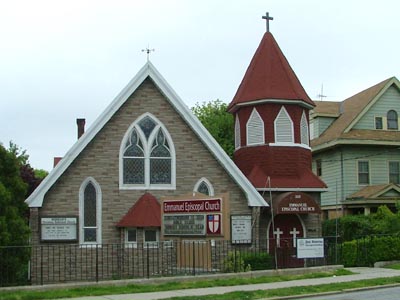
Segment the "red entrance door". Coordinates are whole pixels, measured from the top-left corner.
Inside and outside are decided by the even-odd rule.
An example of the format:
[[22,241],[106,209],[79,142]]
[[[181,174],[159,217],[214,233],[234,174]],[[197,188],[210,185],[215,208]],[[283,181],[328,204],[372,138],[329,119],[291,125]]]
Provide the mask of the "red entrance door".
[[304,233],[303,228],[299,219],[297,215],[291,214],[280,214],[274,217],[274,226],[270,223],[269,234],[269,253],[273,256],[276,250],[277,256],[277,260],[278,268],[301,267],[304,265],[303,259],[297,259],[296,242],[297,238],[304,237]]

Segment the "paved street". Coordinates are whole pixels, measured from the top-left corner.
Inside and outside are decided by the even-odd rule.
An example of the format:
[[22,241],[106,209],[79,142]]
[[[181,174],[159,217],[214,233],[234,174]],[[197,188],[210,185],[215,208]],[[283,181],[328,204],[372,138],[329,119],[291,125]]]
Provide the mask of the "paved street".
[[348,293],[342,293],[334,295],[326,296],[311,297],[303,298],[298,298],[298,300],[356,300],[395,300],[400,299],[400,286],[385,288],[374,289]]

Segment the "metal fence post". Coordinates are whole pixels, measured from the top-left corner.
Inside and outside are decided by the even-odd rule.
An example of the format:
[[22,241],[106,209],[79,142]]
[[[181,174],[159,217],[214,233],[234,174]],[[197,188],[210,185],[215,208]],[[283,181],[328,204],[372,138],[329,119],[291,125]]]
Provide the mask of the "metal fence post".
[[197,275],[196,274],[195,267],[196,266],[195,263],[195,241],[193,241],[193,252],[192,250],[193,254],[193,276]]
[[98,244],[96,244],[96,270],[95,268],[96,272],[96,282],[100,281],[99,280],[99,277],[98,270],[99,272],[98,267]]
[[149,270],[150,272],[149,268],[150,269],[149,254],[149,244],[147,243],[146,247],[147,251],[146,255],[147,253],[147,278],[150,278],[150,274]]

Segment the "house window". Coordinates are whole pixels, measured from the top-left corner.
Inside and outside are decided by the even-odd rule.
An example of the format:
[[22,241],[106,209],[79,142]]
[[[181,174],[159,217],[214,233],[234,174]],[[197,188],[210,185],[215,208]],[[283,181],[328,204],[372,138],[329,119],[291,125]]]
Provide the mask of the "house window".
[[387,114],[387,127],[388,129],[397,130],[398,128],[398,116],[396,111],[392,110],[389,110]]
[[235,127],[235,149],[236,149],[240,148],[241,140],[240,142],[241,137],[240,132],[240,125],[239,118],[238,114],[236,114]]
[[207,179],[203,177],[195,184],[194,188],[194,192],[198,192],[209,196],[214,196],[214,190],[212,185]]
[[369,161],[358,161],[358,181],[359,185],[368,185],[370,181],[369,176]]
[[121,145],[120,164],[120,187],[125,188],[139,189],[148,188],[175,188],[175,155],[174,146],[168,132],[161,122],[158,121],[155,117],[150,114],[146,114],[132,124],[125,136]]
[[144,247],[149,248],[156,248],[158,247],[159,235],[159,230],[157,229],[153,229],[149,228],[151,229],[144,229]]
[[309,146],[309,131],[307,119],[304,110],[303,112],[300,125],[301,131],[301,144],[303,144]]
[[317,159],[316,162],[316,168],[317,176],[322,176],[322,161],[321,159]]
[[389,183],[399,184],[400,182],[400,162],[396,161],[390,161],[389,164]]
[[125,235],[125,241],[128,246],[135,247],[136,249],[137,245],[137,229],[135,228],[126,228]]
[[100,187],[96,181],[92,178],[88,178],[82,183],[79,194],[79,218],[80,230],[79,239],[81,244],[97,244],[101,243],[101,192]]
[[375,117],[375,129],[379,129],[377,130],[381,129],[379,130],[383,129],[383,118],[381,117]]
[[264,123],[261,117],[255,108],[253,110],[248,121],[246,126],[247,130],[247,145],[253,145],[264,144]]
[[274,122],[275,138],[275,143],[293,143],[294,141],[293,127],[293,123],[285,108],[283,107],[282,107],[279,113]]

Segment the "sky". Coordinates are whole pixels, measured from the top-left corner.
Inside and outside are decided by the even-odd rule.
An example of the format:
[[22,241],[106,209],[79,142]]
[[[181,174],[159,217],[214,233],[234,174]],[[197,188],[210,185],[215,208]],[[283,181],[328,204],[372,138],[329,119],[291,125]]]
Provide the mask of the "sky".
[[301,0],[149,0],[111,1],[70,0],[66,1],[42,0],[0,0],[0,143],[8,147],[10,140],[28,152],[31,167],[51,171],[54,157],[64,155],[77,140],[76,118],[85,118],[87,129],[146,62],[146,54],[142,49],[155,49],[150,54],[151,61],[188,107],[192,107],[197,103],[219,99],[227,103],[231,101],[257,48],[266,29],[266,24],[262,17],[267,12],[275,19],[270,22],[270,30],[309,96],[316,101],[322,89],[325,101],[341,101],[373,85],[393,76],[400,78],[400,24],[399,19],[400,1],[396,0]]

